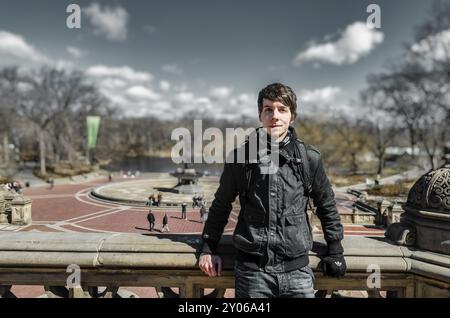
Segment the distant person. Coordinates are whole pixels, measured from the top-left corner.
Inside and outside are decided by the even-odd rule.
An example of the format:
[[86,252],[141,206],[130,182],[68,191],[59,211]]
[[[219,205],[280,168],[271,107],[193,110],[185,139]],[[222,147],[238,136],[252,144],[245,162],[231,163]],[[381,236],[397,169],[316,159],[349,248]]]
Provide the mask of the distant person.
[[54,180],[51,176],[48,180],[48,182],[50,185],[50,190],[53,189],[54,185]]
[[196,207],[200,207],[201,196],[195,195],[193,198],[193,202],[192,207],[194,208]]
[[112,182],[112,175],[110,172],[108,176],[108,181],[111,182]]
[[153,206],[155,202],[155,198],[153,194],[150,194],[148,198],[148,202],[147,200],[146,205],[151,206]]
[[166,213],[163,218],[163,226],[161,232],[170,232],[169,226],[168,223],[168,217]]
[[162,194],[159,192],[157,196],[157,198],[156,205],[159,206],[160,206],[160,205],[162,201]]
[[149,230],[152,231],[154,230],[155,221],[155,217],[154,214],[153,214],[151,209],[150,209],[147,216],[147,219],[149,223]]
[[182,209],[182,213],[181,218],[183,219],[187,219],[186,213],[187,211],[187,205],[184,201],[181,206]]
[[13,189],[14,189],[16,193],[21,194],[21,191],[22,187],[20,183],[18,182],[13,182]]
[[201,223],[203,224],[207,221],[208,217],[208,211],[205,211],[205,212],[202,217],[201,219]]
[[207,215],[207,211],[206,206],[202,204],[200,210],[200,220],[202,224],[204,224],[206,220],[205,216]]

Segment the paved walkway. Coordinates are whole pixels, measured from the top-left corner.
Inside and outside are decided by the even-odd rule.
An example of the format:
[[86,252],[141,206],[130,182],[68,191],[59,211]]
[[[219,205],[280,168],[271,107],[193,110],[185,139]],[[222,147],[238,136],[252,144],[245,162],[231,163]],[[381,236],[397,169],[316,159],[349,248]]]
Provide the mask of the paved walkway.
[[[401,180],[405,180],[419,179],[425,172],[422,170],[418,169],[414,169],[402,173],[383,178],[380,179],[380,184],[393,184]],[[339,191],[346,192],[348,188],[352,189],[362,191],[367,189],[368,187],[366,183],[364,182],[365,183],[361,183],[353,185],[340,187],[339,187],[334,190]]]
[[[148,234],[147,207],[139,207],[122,204],[100,201],[91,197],[89,193],[95,188],[102,186],[115,187],[126,187],[128,182],[135,184],[152,184],[156,179],[146,179],[150,176],[145,174],[143,178],[128,180],[121,178],[113,178],[113,182],[108,182],[107,177],[101,177],[89,182],[79,182],[71,181],[65,184],[56,184],[52,190],[49,185],[27,188],[23,190],[25,196],[32,199],[32,224],[24,227],[10,226],[0,226],[0,233],[5,231],[76,232],[134,233]],[[169,226],[172,233],[187,233],[200,234],[203,228],[198,208],[192,208],[188,201],[187,219],[181,219],[181,207],[151,207],[156,217],[155,233],[159,233],[162,227],[162,220],[166,212],[169,217]],[[383,235],[384,231],[371,226],[355,225],[344,225],[346,235]],[[351,211],[354,197],[346,193],[336,192],[336,198],[338,209],[340,213]],[[232,233],[237,221],[239,210],[238,199],[230,215],[229,221],[225,229],[225,233]],[[213,187],[210,179],[209,184],[209,205],[212,199]],[[320,225],[315,228],[315,234],[321,234]]]

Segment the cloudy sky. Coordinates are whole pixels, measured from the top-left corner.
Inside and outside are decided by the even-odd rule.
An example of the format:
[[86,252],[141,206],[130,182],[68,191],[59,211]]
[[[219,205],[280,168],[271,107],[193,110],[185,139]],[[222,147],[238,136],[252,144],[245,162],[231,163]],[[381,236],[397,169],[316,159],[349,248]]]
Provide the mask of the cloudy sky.
[[[165,119],[176,118],[193,109],[215,117],[232,119],[244,115],[256,117],[256,95],[260,88],[274,81],[280,81],[293,87],[299,95],[300,112],[313,113],[327,113],[342,110],[354,112],[357,106],[351,106],[369,73],[380,71],[387,61],[399,56],[405,43],[412,44],[414,28],[428,15],[432,1],[418,0],[375,1],[381,7],[381,29],[369,29],[366,25],[368,5],[374,1],[356,0],[287,0],[273,1],[251,0],[206,0],[124,1],[0,0],[0,66],[17,65],[28,69],[46,65],[83,70],[113,102],[122,108],[126,116],[152,115]],[[77,3],[82,9],[81,29],[68,29],[66,8],[71,3]]]

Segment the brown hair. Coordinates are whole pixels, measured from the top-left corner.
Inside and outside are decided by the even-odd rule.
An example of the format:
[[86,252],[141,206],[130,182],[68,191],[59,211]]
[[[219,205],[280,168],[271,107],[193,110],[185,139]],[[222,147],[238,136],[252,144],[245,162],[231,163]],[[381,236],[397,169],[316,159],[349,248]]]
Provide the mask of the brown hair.
[[257,100],[258,108],[258,112],[260,116],[263,106],[263,98],[267,99],[273,102],[276,101],[280,102],[289,107],[292,115],[292,120],[296,119],[297,111],[297,99],[296,95],[291,87],[285,85],[280,83],[274,83],[267,86],[260,91],[258,95],[258,102]]

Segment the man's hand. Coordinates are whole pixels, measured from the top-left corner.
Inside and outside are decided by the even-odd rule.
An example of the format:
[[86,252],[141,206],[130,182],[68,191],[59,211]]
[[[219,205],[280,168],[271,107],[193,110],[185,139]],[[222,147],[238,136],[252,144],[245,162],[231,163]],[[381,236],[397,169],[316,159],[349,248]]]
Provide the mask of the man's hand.
[[221,256],[210,254],[203,253],[200,255],[199,262],[199,268],[207,275],[211,277],[219,276],[221,275],[222,265],[222,261],[220,257]]
[[340,241],[333,241],[331,242],[327,242],[328,246],[328,255],[322,259],[321,266],[322,264],[322,270],[324,275],[336,278],[340,278],[344,276],[346,272],[346,263],[343,254],[344,250]]
[[322,261],[322,270],[324,275],[336,278],[340,278],[344,276],[346,272],[346,263],[344,258],[342,254],[338,255],[329,255],[323,258]]

